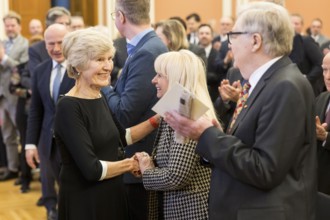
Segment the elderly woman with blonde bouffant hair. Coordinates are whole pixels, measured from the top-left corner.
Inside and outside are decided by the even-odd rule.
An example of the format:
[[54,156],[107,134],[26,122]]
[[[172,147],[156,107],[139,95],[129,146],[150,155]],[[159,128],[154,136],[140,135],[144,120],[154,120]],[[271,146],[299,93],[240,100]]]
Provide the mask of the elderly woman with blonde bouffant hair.
[[125,193],[122,178],[122,173],[129,172],[139,176],[139,168],[137,160],[133,157],[124,159],[119,158],[118,147],[137,141],[154,129],[155,119],[152,124],[147,120],[139,125],[126,130],[122,128],[112,115],[105,99],[101,93],[101,88],[109,84],[113,64],[112,60],[115,50],[109,37],[99,31],[91,29],[83,29],[67,34],[63,41],[63,53],[66,59],[68,75],[76,80],[75,84],[69,92],[59,99],[55,119],[54,135],[61,153],[62,165],[60,176],[59,199],[59,219],[127,219],[127,212]]
[[[201,165],[200,158],[195,152],[196,142],[190,139],[186,143],[181,143],[176,140],[174,131],[165,121],[161,120],[160,126],[156,138],[153,155],[154,160],[144,152],[137,153],[143,182],[145,188],[150,191],[149,214],[149,219],[193,219],[195,220],[208,218],[208,198],[210,183],[210,168]],[[217,120],[211,99],[208,93],[206,82],[205,69],[201,60],[191,52],[187,50],[179,50],[166,53],[159,56],[155,62],[155,69],[157,73],[152,82],[157,89],[157,97],[162,98],[177,82],[191,92],[193,96],[204,102],[209,109],[203,116],[211,120]]]

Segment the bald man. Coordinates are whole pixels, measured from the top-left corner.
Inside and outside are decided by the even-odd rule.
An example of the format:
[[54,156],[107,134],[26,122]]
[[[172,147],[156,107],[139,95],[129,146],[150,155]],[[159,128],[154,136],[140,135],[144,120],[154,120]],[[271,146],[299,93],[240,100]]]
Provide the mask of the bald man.
[[329,133],[330,129],[330,115],[328,116],[330,113],[330,68],[330,52],[324,57],[322,65],[324,82],[326,86],[327,91],[324,92],[319,95],[316,100],[316,131],[318,143],[317,145],[318,153],[318,191],[325,193],[330,195],[330,179],[329,175],[330,165],[330,137]]
[[43,35],[43,27],[41,21],[38,19],[31,19],[31,21],[29,23],[29,31],[31,36],[42,35]]
[[74,86],[74,80],[68,77],[66,73],[66,64],[65,59],[62,53],[62,41],[64,37],[68,32],[67,27],[61,24],[52,24],[45,30],[44,37],[47,51],[51,59],[48,59],[43,62],[36,68],[32,78],[32,93],[31,104],[28,118],[27,137],[25,149],[27,162],[32,168],[36,168],[36,162],[40,164],[41,171],[42,189],[43,198],[48,215],[48,219],[56,219],[57,217],[56,207],[57,203],[57,195],[55,191],[53,183],[49,181],[47,177],[51,174],[58,180],[60,168],[60,159],[59,150],[56,146],[53,136],[53,128],[56,103],[53,96],[55,80],[58,79],[57,74],[60,74],[60,87],[58,95],[67,93]]

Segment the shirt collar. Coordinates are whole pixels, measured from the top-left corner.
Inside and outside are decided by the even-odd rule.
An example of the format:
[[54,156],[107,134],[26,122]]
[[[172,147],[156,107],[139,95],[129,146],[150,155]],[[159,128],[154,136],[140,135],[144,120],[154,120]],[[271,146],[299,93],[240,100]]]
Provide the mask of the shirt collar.
[[249,94],[251,94],[251,93],[261,78],[265,73],[275,62],[279,60],[282,56],[280,56],[272,59],[261,66],[256,70],[254,71],[248,80],[251,86],[249,90]]
[[[52,69],[55,69],[56,67],[59,63],[54,60],[52,60]],[[62,66],[63,67],[66,69],[66,66],[67,64],[65,59],[62,63],[60,63]]]
[[127,43],[132,44],[130,45],[136,46],[145,35],[154,30],[151,28],[149,28],[145,30],[134,36],[131,40],[127,39],[126,38]]
[[14,38],[8,38],[8,42],[9,40],[13,45],[17,39],[19,35],[18,35]]
[[206,57],[208,58],[210,54],[212,48],[212,44],[209,44],[208,46],[203,49],[205,49]]

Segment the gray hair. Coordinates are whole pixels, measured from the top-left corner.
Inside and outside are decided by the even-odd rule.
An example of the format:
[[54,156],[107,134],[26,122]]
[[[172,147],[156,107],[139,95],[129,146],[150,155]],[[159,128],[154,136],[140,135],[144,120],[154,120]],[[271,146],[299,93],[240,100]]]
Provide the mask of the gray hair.
[[279,5],[273,3],[267,2],[251,2],[239,12],[237,22],[243,30],[239,31],[245,31],[251,33],[258,33],[262,36],[263,44],[265,49],[265,53],[273,57],[291,54],[293,39],[294,35],[294,31],[289,14],[285,8]]
[[67,61],[67,72],[69,77],[74,78],[78,78],[78,73],[76,69],[77,68],[84,70],[88,67],[90,61],[105,53],[110,51],[114,56],[115,50],[112,40],[108,36],[101,32],[90,28],[79,30],[70,33],[65,36],[63,40],[62,46],[63,54]]
[[46,17],[46,26],[48,26],[55,23],[56,19],[63,16],[69,16],[67,17],[71,18],[71,13],[66,8],[57,6],[58,7],[53,7],[48,10]]

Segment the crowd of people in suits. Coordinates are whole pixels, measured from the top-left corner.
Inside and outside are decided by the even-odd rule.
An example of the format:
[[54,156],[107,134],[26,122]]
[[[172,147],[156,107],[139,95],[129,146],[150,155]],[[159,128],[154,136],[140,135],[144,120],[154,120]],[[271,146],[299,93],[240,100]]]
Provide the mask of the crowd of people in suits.
[[[12,11],[3,17],[7,39],[0,44],[0,115],[1,123],[0,150],[1,182],[14,178],[22,193],[29,193],[33,169],[40,168],[42,195],[36,204],[47,208],[47,219],[218,219],[263,218],[278,219],[314,219],[317,191],[330,195],[330,180],[328,176],[330,164],[329,130],[330,70],[330,40],[321,33],[322,20],[314,18],[307,35],[303,34],[303,17],[299,14],[290,14],[280,5],[267,2],[252,2],[238,13],[236,20],[230,17],[221,17],[219,36],[210,24],[203,23],[197,12],[188,15],[185,22],[181,17],[173,17],[158,22],[152,26],[149,18],[150,0],[125,1],[116,0],[115,10],[110,14],[121,36],[112,42],[111,37],[97,27],[85,29],[82,16],[72,16],[64,7],[53,7],[46,13],[46,27],[44,32],[41,21],[33,18],[29,25],[31,36],[29,40],[20,35],[21,16]],[[151,109],[175,83],[179,83],[208,106],[209,111],[198,120],[192,120],[172,110],[161,117]],[[188,142],[181,143],[176,138],[177,134],[189,137]]]

